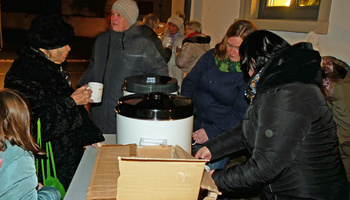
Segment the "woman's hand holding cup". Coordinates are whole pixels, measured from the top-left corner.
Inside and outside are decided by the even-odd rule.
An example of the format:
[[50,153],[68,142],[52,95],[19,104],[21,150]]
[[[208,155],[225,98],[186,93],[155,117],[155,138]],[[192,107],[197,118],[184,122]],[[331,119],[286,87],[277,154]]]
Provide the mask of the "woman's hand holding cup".
[[93,103],[93,100],[91,98],[91,93],[92,93],[91,89],[88,88],[88,85],[84,85],[76,90],[71,96],[77,105],[85,105],[89,103]]

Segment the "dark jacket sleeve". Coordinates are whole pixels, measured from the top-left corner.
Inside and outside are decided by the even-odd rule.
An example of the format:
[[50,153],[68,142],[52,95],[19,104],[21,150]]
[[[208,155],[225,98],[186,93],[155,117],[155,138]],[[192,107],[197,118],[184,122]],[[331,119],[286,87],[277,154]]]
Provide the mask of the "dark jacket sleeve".
[[154,38],[153,41],[158,51],[164,60],[166,64],[167,63],[168,63],[172,54],[172,52],[170,48],[164,48],[161,40],[154,34]]
[[[234,192],[238,192],[245,189],[258,189],[270,183],[286,170],[288,169],[298,151],[303,139],[310,129],[311,122],[308,116],[308,109],[299,98],[290,93],[280,91],[278,95],[269,95],[259,107],[257,112],[258,118],[257,127],[251,127],[246,134],[255,134],[254,146],[252,152],[252,156],[245,163],[223,170],[217,170],[213,173],[212,177],[221,191]],[[229,145],[225,144],[222,146],[226,147]],[[220,143],[215,145],[221,145]]]
[[149,47],[146,51],[146,56],[143,57],[143,61],[141,62],[145,71],[143,72],[146,74],[150,73],[163,76],[168,76],[168,67],[166,63],[161,55],[157,49],[156,45],[152,42],[151,41],[142,39],[142,40],[144,44],[145,45]]
[[[223,132],[233,127],[239,123],[240,123],[243,118],[247,108],[248,108],[248,104],[244,97],[244,92],[246,89],[246,85],[242,78],[242,82],[241,84],[236,86],[235,95],[235,100],[228,112],[224,116],[224,114],[219,117],[219,120],[215,120],[216,123],[205,123],[204,121],[201,128],[205,129],[206,132],[209,139],[214,137],[219,133]],[[215,110],[215,106],[211,106],[205,110],[205,113],[207,113],[207,115],[210,115],[212,109]]]
[[198,83],[199,83],[202,76],[207,69],[208,63],[211,58],[212,60],[212,55],[213,51],[208,51],[210,52],[205,53],[198,61],[196,64],[183,80],[181,88],[181,95],[182,95],[191,99],[193,99],[193,97],[198,87]]
[[234,127],[211,139],[204,143],[203,145],[208,147],[212,155],[212,160],[216,160],[217,159],[233,153],[237,152],[246,148],[243,137],[242,126],[241,122]]

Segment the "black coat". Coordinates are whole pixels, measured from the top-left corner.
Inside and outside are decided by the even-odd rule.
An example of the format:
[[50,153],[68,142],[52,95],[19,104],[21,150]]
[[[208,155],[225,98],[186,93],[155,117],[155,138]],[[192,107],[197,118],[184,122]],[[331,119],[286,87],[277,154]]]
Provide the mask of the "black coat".
[[33,50],[28,46],[19,51],[19,58],[15,60],[5,77],[5,87],[19,91],[28,100],[31,113],[31,132],[36,139],[37,133],[37,119],[40,118],[41,122],[41,126],[42,142],[51,141],[55,160],[57,174],[59,179],[65,187],[67,189],[83,154],[84,150],[83,147],[94,143],[104,141],[104,138],[100,131],[89,118],[89,115],[84,106],[77,106],[74,101],[70,96],[74,91],[64,77],[65,74],[60,71],[60,66],[63,71],[65,67],[54,63],[46,58],[42,52]]
[[167,64],[170,59],[172,52],[170,48],[164,48],[161,40],[155,32],[149,27],[145,25],[140,25],[138,27],[143,35],[154,43],[155,46],[158,51],[163,58]]
[[347,181],[343,164],[341,160],[338,148],[339,144],[334,121],[330,110],[326,103],[325,99],[317,85],[320,81],[320,63],[321,59],[318,52],[312,50],[306,45],[298,45],[283,50],[268,62],[260,75],[260,79],[257,85],[257,94],[246,112],[243,123],[211,140],[205,144],[210,150],[214,159],[223,155],[245,149],[251,153],[251,157],[245,163],[228,169],[215,171],[212,176],[220,190],[228,192],[244,192],[256,189],[262,189],[261,199],[308,199],[341,200],[347,199]]

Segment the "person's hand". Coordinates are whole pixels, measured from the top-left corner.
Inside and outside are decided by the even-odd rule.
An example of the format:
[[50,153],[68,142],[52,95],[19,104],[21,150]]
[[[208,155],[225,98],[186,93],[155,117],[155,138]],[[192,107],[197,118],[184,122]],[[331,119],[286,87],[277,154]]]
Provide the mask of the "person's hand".
[[0,159],[0,167],[1,167],[3,160],[4,159]]
[[206,133],[206,132],[203,128],[201,129],[200,129],[196,131],[192,134],[193,140],[197,141],[195,142],[199,144],[202,144],[210,139],[208,137]]
[[198,150],[195,156],[196,159],[203,159],[210,160],[212,155],[211,154],[210,150],[205,146],[204,146]]
[[76,90],[71,96],[77,105],[85,105],[89,103],[93,103],[93,100],[91,98],[92,89],[88,89],[88,85],[84,85]]
[[43,187],[45,187],[39,182],[36,188],[38,190],[39,190]]
[[[100,143],[96,143],[92,144],[91,146],[95,148],[98,148],[102,146],[102,144]],[[90,146],[90,145],[88,145],[86,146],[83,147],[86,148]]]
[[91,145],[92,147],[97,148],[101,147],[102,146],[101,143],[95,143]]
[[176,48],[176,53],[180,52],[181,51],[181,47],[180,49],[177,45]]
[[214,173],[215,169],[214,170],[210,170],[209,173],[210,176]]

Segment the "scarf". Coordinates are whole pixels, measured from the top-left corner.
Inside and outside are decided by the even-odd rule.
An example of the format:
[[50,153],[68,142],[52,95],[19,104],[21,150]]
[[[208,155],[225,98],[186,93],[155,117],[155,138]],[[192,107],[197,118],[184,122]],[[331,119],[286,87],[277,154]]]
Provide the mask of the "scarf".
[[251,104],[256,94],[256,86],[260,78],[260,73],[262,72],[263,68],[251,79],[248,89],[244,92],[246,93],[244,94],[248,100],[249,100]]
[[179,31],[176,33],[172,35],[170,33],[169,36],[172,40],[172,45],[174,45],[175,41],[179,36],[180,35],[180,31]]
[[240,68],[240,63],[239,61],[235,62],[232,61],[226,58],[222,60],[218,59],[220,58],[215,57],[215,62],[217,66],[218,66],[220,71],[225,72],[229,72],[233,73],[238,72],[242,72]]
[[185,38],[188,38],[201,33],[195,32],[193,32],[195,33],[192,33],[186,36]]

